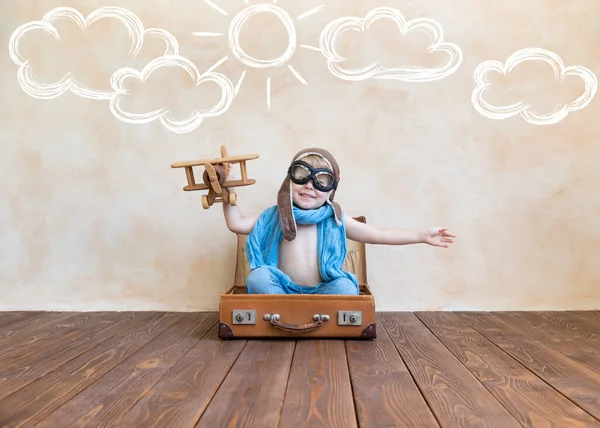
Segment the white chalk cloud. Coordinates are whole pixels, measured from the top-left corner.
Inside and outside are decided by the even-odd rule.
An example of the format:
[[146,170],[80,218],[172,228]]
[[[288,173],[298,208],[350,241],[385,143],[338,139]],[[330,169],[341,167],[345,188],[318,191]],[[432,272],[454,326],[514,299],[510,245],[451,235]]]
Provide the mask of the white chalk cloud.
[[[230,107],[234,97],[234,87],[230,80],[222,74],[211,71],[219,64],[215,65],[205,73],[201,74],[193,63],[186,58],[178,55],[167,55],[156,59],[147,64],[141,71],[128,67],[117,70],[111,78],[111,83],[114,93],[110,100],[110,110],[117,119],[129,124],[144,124],[159,120],[164,127],[172,132],[181,134],[191,132],[199,127],[205,118],[221,115]],[[121,107],[122,101],[130,94],[126,84],[128,79],[136,79],[145,83],[151,74],[162,67],[178,67],[184,70],[193,81],[196,87],[205,82],[212,82],[220,87],[221,93],[220,101],[210,108],[194,110],[188,117],[182,120],[177,120],[169,116],[170,111],[165,107],[141,113],[128,112]]]
[[[519,115],[527,122],[536,125],[549,125],[558,123],[562,120],[571,112],[585,108],[595,96],[597,92],[598,82],[597,78],[591,70],[582,66],[565,66],[561,58],[553,52],[540,48],[524,48],[511,55],[504,64],[498,61],[492,60],[483,62],[474,70],[474,78],[476,86],[472,93],[471,101],[476,111],[487,118],[501,120],[510,118]],[[488,73],[493,72],[501,73],[505,78],[516,66],[526,61],[544,61],[552,67],[557,81],[561,81],[570,76],[576,76],[583,80],[585,88],[582,94],[570,103],[559,105],[552,111],[547,113],[538,113],[534,112],[531,105],[525,101],[503,106],[494,106],[483,100],[484,93],[490,89],[491,84],[488,79]]]
[[[414,19],[407,22],[399,10],[389,7],[379,7],[372,10],[364,17],[342,17],[331,22],[322,30],[320,37],[320,50],[327,59],[330,72],[338,78],[351,81],[357,81],[369,79],[389,79],[410,82],[428,82],[442,79],[451,75],[461,66],[463,54],[461,48],[453,43],[444,42],[443,30],[439,23],[431,19],[425,18]],[[335,46],[339,37],[346,31],[367,31],[372,24],[381,19],[391,19],[396,23],[400,32],[403,36],[412,31],[420,30],[425,32],[431,37],[431,43],[426,52],[431,53],[440,51],[447,54],[447,58],[442,64],[435,68],[427,67],[383,68],[378,62],[374,62],[362,68],[352,69],[345,69],[342,64],[346,59],[337,53]]]
[[165,44],[165,50],[164,55],[177,55],[179,51],[178,42],[172,34],[164,30],[156,28],[144,29],[142,22],[135,14],[123,8],[117,7],[103,7],[95,10],[86,17],[74,8],[66,7],[57,7],[44,15],[41,20],[28,22],[17,28],[10,37],[9,46],[9,53],[13,62],[19,66],[18,75],[18,80],[21,87],[28,95],[40,99],[50,99],[58,97],[69,91],[84,98],[99,100],[110,100],[114,95],[113,91],[89,88],[79,81],[69,72],[62,77],[60,81],[48,84],[37,81],[32,77],[32,62],[19,53],[19,45],[23,38],[29,34],[38,31],[43,31],[52,36],[57,40],[61,40],[59,33],[53,23],[61,19],[71,20],[84,30],[97,21],[104,19],[117,19],[127,28],[131,42],[130,55],[135,56],[141,51],[146,36],[155,36],[163,40]]

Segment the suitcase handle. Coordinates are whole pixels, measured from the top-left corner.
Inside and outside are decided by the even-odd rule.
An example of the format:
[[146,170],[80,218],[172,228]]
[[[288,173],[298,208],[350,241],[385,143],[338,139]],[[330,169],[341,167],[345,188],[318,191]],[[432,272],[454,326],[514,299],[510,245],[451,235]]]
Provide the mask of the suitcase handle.
[[314,322],[306,324],[298,325],[283,323],[279,321],[280,317],[279,314],[266,314],[263,319],[270,322],[274,327],[287,332],[296,333],[303,333],[312,331],[322,326],[324,322],[329,320],[329,316],[322,314],[316,314],[313,316]]

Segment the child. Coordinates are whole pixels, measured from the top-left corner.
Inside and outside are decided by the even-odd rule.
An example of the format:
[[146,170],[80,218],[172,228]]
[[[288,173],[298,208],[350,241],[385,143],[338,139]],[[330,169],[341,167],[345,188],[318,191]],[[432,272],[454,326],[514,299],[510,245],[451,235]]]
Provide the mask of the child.
[[[224,215],[228,229],[234,233],[247,235],[246,254],[251,267],[246,286],[248,294],[359,294],[358,282],[354,275],[341,269],[346,257],[346,238],[356,241],[371,244],[400,245],[419,243],[426,243],[433,246],[448,247],[455,236],[445,228],[437,227],[419,231],[377,227],[356,221],[351,217],[343,214],[341,208],[334,198],[340,179],[339,165],[328,151],[316,148],[310,148],[298,152],[294,157],[278,193],[277,203],[259,214],[243,216],[237,206],[223,204]],[[228,180],[233,177],[231,171]]]

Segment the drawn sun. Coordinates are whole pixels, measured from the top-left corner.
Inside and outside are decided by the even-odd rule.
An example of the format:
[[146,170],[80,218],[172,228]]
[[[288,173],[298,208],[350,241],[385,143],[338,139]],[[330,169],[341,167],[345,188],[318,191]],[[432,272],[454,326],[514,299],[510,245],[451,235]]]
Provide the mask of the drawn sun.
[[[290,15],[283,9],[275,5],[278,0],[272,0],[273,4],[265,3],[248,6],[236,14],[231,21],[228,32],[229,46],[235,58],[248,67],[265,69],[281,67],[289,61],[293,56],[297,47],[297,39],[294,21]],[[266,60],[257,59],[249,55],[241,48],[239,38],[243,26],[249,18],[260,13],[271,13],[281,20],[286,29],[288,36],[288,45],[286,49],[279,57]],[[297,21],[319,12],[323,9],[324,5],[320,5],[305,11],[296,17]],[[266,99],[267,105],[270,111],[271,76],[266,78]],[[293,68],[291,64],[286,65],[292,73],[302,84],[307,85],[307,81]],[[194,32],[194,36],[207,37],[223,36],[223,33],[205,32]],[[228,16],[227,12],[209,0],[203,1],[223,15]],[[237,94],[247,71],[245,69],[235,87],[235,96]],[[213,70],[228,59],[227,55],[211,67],[209,71]],[[307,49],[320,51],[320,49],[305,45],[299,45]],[[249,0],[244,0],[245,5],[249,4]]]

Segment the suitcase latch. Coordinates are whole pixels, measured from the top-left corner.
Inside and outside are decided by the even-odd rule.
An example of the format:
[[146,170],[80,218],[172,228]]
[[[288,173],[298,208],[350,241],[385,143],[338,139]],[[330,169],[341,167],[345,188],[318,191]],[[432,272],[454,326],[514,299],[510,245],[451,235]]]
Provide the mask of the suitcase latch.
[[232,310],[232,324],[252,325],[256,324],[256,310]]
[[338,311],[338,325],[345,325],[358,326],[362,325],[362,311]]

